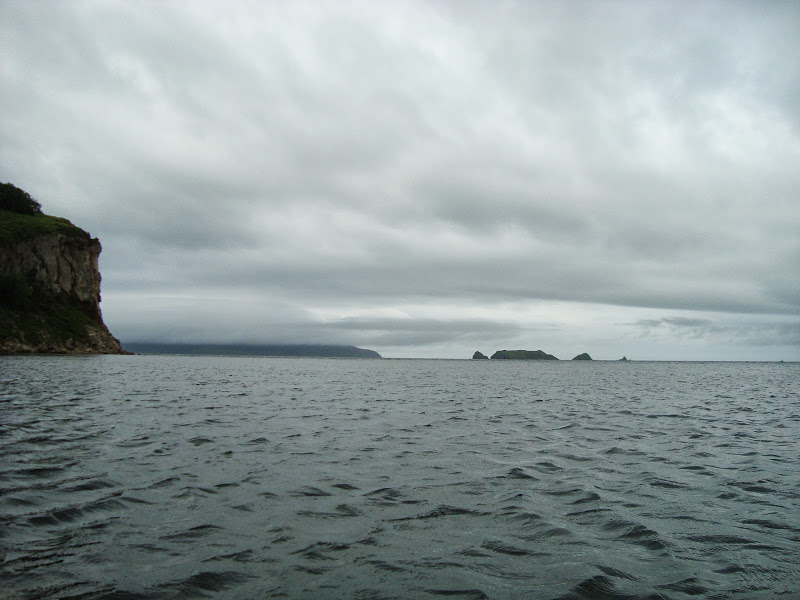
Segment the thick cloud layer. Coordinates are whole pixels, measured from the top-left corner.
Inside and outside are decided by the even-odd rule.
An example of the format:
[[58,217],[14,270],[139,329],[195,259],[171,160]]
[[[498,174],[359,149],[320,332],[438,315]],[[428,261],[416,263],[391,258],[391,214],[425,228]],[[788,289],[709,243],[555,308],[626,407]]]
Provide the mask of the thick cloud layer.
[[800,72],[797,3],[686,3],[282,2],[166,2],[148,6],[123,1],[42,3],[11,0],[0,5],[0,177],[40,199],[46,212],[66,216],[102,239],[103,311],[111,330],[124,340],[355,343],[392,356],[470,356],[475,349],[542,348],[565,359],[586,350],[598,358],[800,359]]

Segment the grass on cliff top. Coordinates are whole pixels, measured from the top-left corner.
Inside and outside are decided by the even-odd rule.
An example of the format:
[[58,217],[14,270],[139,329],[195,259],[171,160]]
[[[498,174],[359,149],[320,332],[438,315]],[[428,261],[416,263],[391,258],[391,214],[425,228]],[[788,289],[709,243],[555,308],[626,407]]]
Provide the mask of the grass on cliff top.
[[86,240],[90,239],[89,234],[66,219],[42,214],[33,215],[14,212],[0,209],[0,247],[8,247],[25,240],[44,235],[61,233],[73,238]]

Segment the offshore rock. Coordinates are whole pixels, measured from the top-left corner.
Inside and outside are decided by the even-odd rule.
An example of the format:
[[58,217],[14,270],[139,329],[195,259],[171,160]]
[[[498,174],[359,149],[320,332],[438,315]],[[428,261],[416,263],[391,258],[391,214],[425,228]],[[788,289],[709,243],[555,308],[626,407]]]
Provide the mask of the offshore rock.
[[[112,336],[102,319],[100,307],[100,275],[97,263],[101,248],[100,241],[66,220],[42,214],[28,214],[0,208],[0,354],[42,353],[95,354],[125,354],[118,340]],[[11,184],[2,184],[5,189]]]
[[472,359],[488,359],[488,357],[479,351],[477,351],[473,354]]
[[593,360],[589,354],[587,353],[583,353],[574,357],[572,360]]

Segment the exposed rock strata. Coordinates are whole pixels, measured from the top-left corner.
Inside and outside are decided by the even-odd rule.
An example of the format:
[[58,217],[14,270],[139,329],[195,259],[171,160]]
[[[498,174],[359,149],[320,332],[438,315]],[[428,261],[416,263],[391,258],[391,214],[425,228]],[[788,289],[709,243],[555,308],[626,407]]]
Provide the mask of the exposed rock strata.
[[57,219],[46,215],[24,216],[0,209],[0,220],[6,220],[6,224],[22,222],[25,234],[19,234],[19,227],[15,232],[16,238],[6,237],[0,241],[0,353],[9,354],[27,353],[114,354],[124,353],[117,339],[113,337],[103,322],[100,307],[100,275],[97,260],[102,249],[99,240],[63,220],[59,220],[61,230],[42,233],[38,224]]

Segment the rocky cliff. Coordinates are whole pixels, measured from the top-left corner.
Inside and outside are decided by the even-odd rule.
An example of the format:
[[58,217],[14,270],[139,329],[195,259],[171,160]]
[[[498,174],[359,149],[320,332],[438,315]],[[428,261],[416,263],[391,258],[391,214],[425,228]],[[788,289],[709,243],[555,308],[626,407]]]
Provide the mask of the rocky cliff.
[[10,184],[0,184],[0,303],[0,353],[105,353],[112,354],[123,353],[118,340],[113,337],[103,322],[100,307],[100,277],[98,262],[101,246],[99,241],[66,220],[42,214],[36,202],[33,210],[17,210],[6,200],[9,194],[25,193]]

